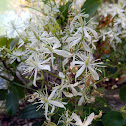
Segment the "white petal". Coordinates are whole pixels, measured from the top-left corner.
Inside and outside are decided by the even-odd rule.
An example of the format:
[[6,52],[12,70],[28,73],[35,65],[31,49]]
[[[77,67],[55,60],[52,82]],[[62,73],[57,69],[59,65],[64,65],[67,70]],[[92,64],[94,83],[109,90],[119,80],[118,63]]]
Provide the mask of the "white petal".
[[48,62],[51,58],[51,57],[43,61],[42,61],[41,65],[42,64],[48,63]]
[[68,58],[72,56],[72,54],[71,53],[64,50],[56,50],[56,48],[53,52],[64,57],[68,57]]
[[59,48],[61,45],[60,43],[56,43],[53,45],[53,49]]
[[96,39],[98,38],[97,32],[94,30],[88,27],[85,28],[89,30],[90,30]]
[[85,69],[85,65],[83,65],[77,72],[75,78],[76,81],[76,78],[80,76],[83,72]]
[[37,71],[37,67],[35,70],[33,83],[34,86],[37,87],[36,83]]
[[91,37],[87,31],[85,27],[83,28],[85,36],[89,39],[86,41],[91,41]]
[[[78,28],[78,29],[73,36],[78,36],[79,34],[77,33],[82,32],[82,27]],[[80,37],[80,36],[79,35],[79,37]]]
[[74,96],[72,93],[67,92],[63,91],[63,92],[66,97],[70,97],[70,98]]
[[64,78],[65,78],[65,75],[61,72],[59,72],[59,77]]
[[84,48],[87,52],[91,52],[91,50],[89,46],[88,46],[86,42],[83,41],[83,44]]
[[95,80],[99,80],[99,76],[97,72],[90,66],[88,66],[88,68],[94,79]]
[[91,123],[94,118],[95,114],[93,113],[91,113],[88,117],[84,124],[84,126],[87,126],[91,124]]
[[81,106],[83,104],[84,100],[84,96],[82,96],[79,101],[78,104],[78,106]]
[[38,69],[39,68],[43,70],[46,70],[51,71],[51,69],[49,65],[38,65]]
[[74,61],[73,64],[85,65],[84,64],[84,62],[80,61]]
[[72,42],[71,41],[70,47],[71,47],[79,43],[81,39],[81,37],[77,39]]
[[62,63],[63,65],[63,69],[66,69],[64,67],[68,62],[69,61],[67,57],[66,59],[64,59]]
[[66,42],[70,42],[77,39],[79,37],[68,37],[66,40]]
[[53,90],[48,98],[48,100],[52,99],[54,97],[56,90]]
[[55,109],[55,106],[52,106],[51,114],[52,113],[53,113]]
[[81,126],[82,125],[83,125],[81,120],[79,116],[75,113],[72,113],[72,117],[76,122],[76,124]]
[[53,105],[58,107],[65,108],[65,107],[62,103],[57,101],[49,100],[49,103]]
[[50,119],[47,117],[48,109],[48,103],[45,103],[45,116],[48,121]]
[[77,96],[77,92],[75,88],[72,86],[70,86],[72,90],[72,93],[75,95],[73,96]]

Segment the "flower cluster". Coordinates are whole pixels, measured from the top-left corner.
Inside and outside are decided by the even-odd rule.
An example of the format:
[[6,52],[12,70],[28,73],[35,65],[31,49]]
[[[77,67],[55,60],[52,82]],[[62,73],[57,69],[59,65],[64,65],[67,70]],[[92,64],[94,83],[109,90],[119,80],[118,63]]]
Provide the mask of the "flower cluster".
[[[90,89],[90,87],[96,88],[95,81],[99,79],[99,72],[101,72],[100,68],[102,63],[100,59],[96,59],[93,55],[93,51],[96,50],[95,42],[97,42],[100,37],[103,37],[104,41],[108,35],[111,44],[113,41],[120,42],[120,40],[118,37],[121,33],[118,32],[125,28],[125,20],[121,20],[120,16],[124,17],[123,14],[125,13],[122,5],[119,10],[117,9],[115,13],[113,6],[108,11],[109,15],[110,13],[112,17],[111,21],[115,16],[115,23],[112,31],[103,31],[101,28],[100,32],[104,35],[99,36],[95,29],[93,29],[91,25],[87,24],[86,19],[90,15],[80,12],[81,6],[86,0],[78,1],[73,1],[69,7],[70,12],[68,17],[70,21],[64,28],[61,28],[56,16],[60,13],[60,9],[58,8],[61,2],[50,1],[47,6],[43,1],[41,4],[38,0],[38,6],[43,6],[42,11],[38,12],[31,16],[32,17],[27,24],[19,18],[15,18],[15,20],[10,22],[7,32],[7,37],[10,38],[17,36],[19,40],[17,42],[12,48],[2,47],[0,49],[0,57],[5,59],[5,53],[8,60],[9,58],[9,63],[11,66],[14,62],[18,63],[17,71],[18,69],[24,76],[28,77],[30,81],[38,90],[32,94],[28,101],[34,104],[38,104],[37,110],[41,108],[45,110],[45,116],[46,120],[51,121],[51,117],[57,108],[63,108],[66,112],[66,117],[62,117],[66,120],[62,120],[67,126],[74,125],[83,126],[87,126],[91,123],[94,118],[94,113],[90,114],[86,120],[86,117],[82,123],[81,119],[74,111],[70,117],[68,111],[65,106],[67,102],[63,102],[65,98],[70,98],[77,97],[77,105],[81,106],[86,103],[90,103],[92,95]],[[56,76],[60,81],[53,80],[48,80],[47,75],[52,74],[56,71]],[[117,28],[121,23],[121,27],[115,35],[116,26]],[[38,88],[41,86],[41,89]],[[31,1],[34,2],[34,0]]]
[[[125,11],[126,5],[126,1],[124,0],[118,0],[117,2],[113,3],[108,3],[110,2],[103,3],[99,9],[98,10],[98,14],[101,18],[100,20],[101,22],[99,26],[99,38],[102,39],[104,40],[102,41],[109,41],[110,45],[115,49],[116,49],[116,45],[119,45],[117,44],[123,41],[121,39],[125,38],[126,34],[125,30],[126,28],[126,9]],[[106,23],[101,23],[104,22]]]

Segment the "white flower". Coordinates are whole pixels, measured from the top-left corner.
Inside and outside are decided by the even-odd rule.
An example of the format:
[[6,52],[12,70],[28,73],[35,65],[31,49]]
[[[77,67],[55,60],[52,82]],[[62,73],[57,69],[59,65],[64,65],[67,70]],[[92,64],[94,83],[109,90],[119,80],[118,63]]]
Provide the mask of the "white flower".
[[120,15],[114,19],[114,26],[117,25],[121,24],[122,28],[126,28],[126,14],[122,14]]
[[[99,80],[99,76],[97,72],[95,71],[99,69],[96,68],[100,66],[98,65],[103,63],[102,62],[96,63],[94,62],[98,60],[93,60],[93,56],[91,54],[87,54],[89,55],[87,56],[83,54],[79,53],[77,55],[80,59],[80,61],[75,61],[75,58],[73,58],[73,61],[71,63],[71,67],[76,66],[80,67],[81,65],[81,67],[77,72],[75,78],[76,81],[76,78],[80,76],[84,71],[86,68],[86,74],[87,72],[87,68],[92,75],[94,79],[95,80]],[[76,64],[78,65],[75,65]]]
[[76,95],[80,96],[81,96],[81,97],[78,102],[78,106],[81,106],[84,102],[85,101],[89,101],[91,99],[88,98],[86,90],[83,88],[81,92],[77,92],[79,93]]
[[[5,16],[3,20],[4,20],[3,23],[5,25],[7,33],[7,37],[10,38],[14,38],[19,34],[17,33],[22,33],[26,27],[26,25],[25,25],[23,20],[22,20],[20,16],[19,18],[19,14],[18,16],[14,11],[9,11],[9,13]],[[9,18],[6,18],[7,17]]]
[[48,109],[50,105],[52,107],[51,112],[52,113],[53,113],[55,109],[55,105],[57,107],[64,108],[65,110],[65,107],[62,102],[58,101],[53,99],[55,95],[55,91],[56,92],[54,89],[51,93],[49,97],[47,91],[47,90],[46,88],[46,94],[40,93],[39,96],[38,100],[40,101],[33,103],[35,104],[39,104],[37,103],[41,104],[37,106],[37,110],[39,110],[39,109],[44,107],[45,109],[45,116],[47,120],[51,120],[48,118],[48,112],[49,110]]
[[73,92],[71,93],[64,91],[63,92],[66,97],[70,97],[77,96],[78,93],[76,89],[74,88],[80,84],[77,82],[74,84],[70,84],[65,87],[68,88]]
[[15,49],[15,51],[14,49],[10,55],[10,64],[12,64],[16,59],[19,63],[21,61],[21,57],[25,55],[25,52],[20,49]]
[[61,118],[63,119],[61,120],[62,119],[59,120],[57,125],[61,123],[65,124],[63,125],[66,126],[70,126],[75,124],[71,121],[73,120],[72,116],[69,115],[68,110],[64,113],[66,114],[62,114]]
[[[98,37],[97,32],[94,30],[86,26],[85,20],[84,22],[82,18],[83,17],[87,17],[86,13],[85,15],[83,14],[77,14],[79,15],[75,16],[70,25],[70,33],[74,33],[73,32],[76,28],[76,32],[75,33],[70,35],[71,36],[66,39],[67,44],[68,42],[69,48],[71,48],[76,45],[80,43],[83,44],[84,49],[88,52],[91,52],[90,48],[87,42],[89,42],[89,44],[95,42],[93,41],[94,37],[96,40]],[[79,24],[77,21],[77,25],[78,24],[80,25],[76,27],[76,23],[75,21],[78,19],[79,20]],[[94,49],[94,44],[92,44],[93,46]]]
[[100,34],[99,38],[103,37],[103,41],[107,40],[106,39],[106,35],[110,34],[112,31],[113,30],[108,31],[107,33],[104,28],[104,30],[101,30],[100,28]]
[[26,61],[26,65],[28,66],[22,66],[24,69],[24,74],[31,72],[32,72],[31,77],[34,72],[34,76],[33,85],[36,86],[38,85],[36,85],[37,71],[43,70],[47,70],[50,71],[51,70],[49,65],[48,64],[48,63],[51,58],[49,58],[45,60],[44,61],[44,57],[42,53],[41,55],[34,53],[36,54],[32,54]]
[[64,50],[60,50],[57,48],[61,47],[61,45],[59,41],[56,37],[52,37],[48,38],[41,38],[41,41],[42,39],[45,44],[43,46],[43,48],[42,48],[45,53],[47,53],[51,54],[52,65],[53,67],[53,62],[54,56],[53,58],[53,53],[56,53],[58,55],[69,58],[70,57],[73,55],[69,52]]
[[76,121],[76,125],[81,126],[86,126],[90,125],[94,118],[95,114],[93,113],[90,114],[87,118],[88,119],[84,119],[83,123],[80,118],[76,113],[72,113],[72,118]]
[[126,12],[125,11],[120,4],[110,4],[108,5],[109,7],[107,11],[109,15],[110,14],[111,14],[113,18],[116,14],[120,15],[124,13],[122,12]]

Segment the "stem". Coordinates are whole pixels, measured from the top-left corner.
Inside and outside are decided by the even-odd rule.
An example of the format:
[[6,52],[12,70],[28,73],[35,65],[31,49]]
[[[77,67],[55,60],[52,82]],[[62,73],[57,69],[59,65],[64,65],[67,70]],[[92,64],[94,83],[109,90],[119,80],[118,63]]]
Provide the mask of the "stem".
[[[121,67],[121,68],[116,71],[118,72],[115,72],[115,73],[108,76],[107,78],[110,78],[114,76],[119,73],[123,68],[124,70],[124,66]],[[94,83],[97,84],[103,81],[105,79],[103,78],[98,81]]]
[[19,86],[30,90],[37,91],[37,90],[27,87],[16,82],[10,80],[4,76],[0,75],[0,77],[4,79],[9,82]]

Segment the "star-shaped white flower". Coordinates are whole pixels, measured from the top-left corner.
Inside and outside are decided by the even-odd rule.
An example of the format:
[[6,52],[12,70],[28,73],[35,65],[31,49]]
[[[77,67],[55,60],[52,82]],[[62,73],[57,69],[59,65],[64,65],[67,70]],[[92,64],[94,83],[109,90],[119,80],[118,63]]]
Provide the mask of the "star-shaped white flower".
[[96,68],[99,67],[99,64],[104,64],[102,62],[96,63],[94,62],[99,60],[93,60],[93,56],[90,54],[86,55],[79,53],[77,55],[80,59],[80,61],[75,61],[75,57],[74,57],[72,62],[71,63],[71,67],[72,67],[76,66],[81,67],[77,72],[75,78],[76,81],[77,77],[79,77],[84,71],[86,68],[86,74],[88,69],[89,71],[92,75],[94,79],[95,80],[99,80],[99,76],[97,72],[95,71],[99,69]]
[[90,114],[87,118],[88,119],[84,119],[83,123],[80,118],[76,113],[72,113],[72,116],[75,121],[76,121],[76,125],[81,126],[86,126],[90,125],[94,118],[95,114],[93,113]]
[[39,110],[41,108],[45,108],[45,116],[47,120],[50,120],[48,116],[48,112],[49,110],[48,109],[50,105],[52,108],[50,113],[53,113],[55,109],[55,105],[57,107],[64,108],[65,109],[64,103],[65,105],[65,103],[55,100],[54,98],[56,90],[53,90],[50,95],[51,96],[48,96],[47,89],[46,90],[46,94],[44,93],[40,93],[39,96],[38,100],[40,101],[36,102],[35,103],[35,104],[39,104],[41,105],[37,106],[37,110]]
[[22,66],[24,70],[24,74],[31,72],[32,72],[31,77],[34,72],[34,76],[33,85],[36,86],[38,85],[36,85],[37,71],[43,70],[47,70],[50,71],[51,70],[49,64],[48,66],[49,62],[49,60],[52,58],[45,59],[44,61],[44,57],[43,54],[40,55],[35,53],[33,54],[27,59],[25,63],[26,63],[26,66]]

